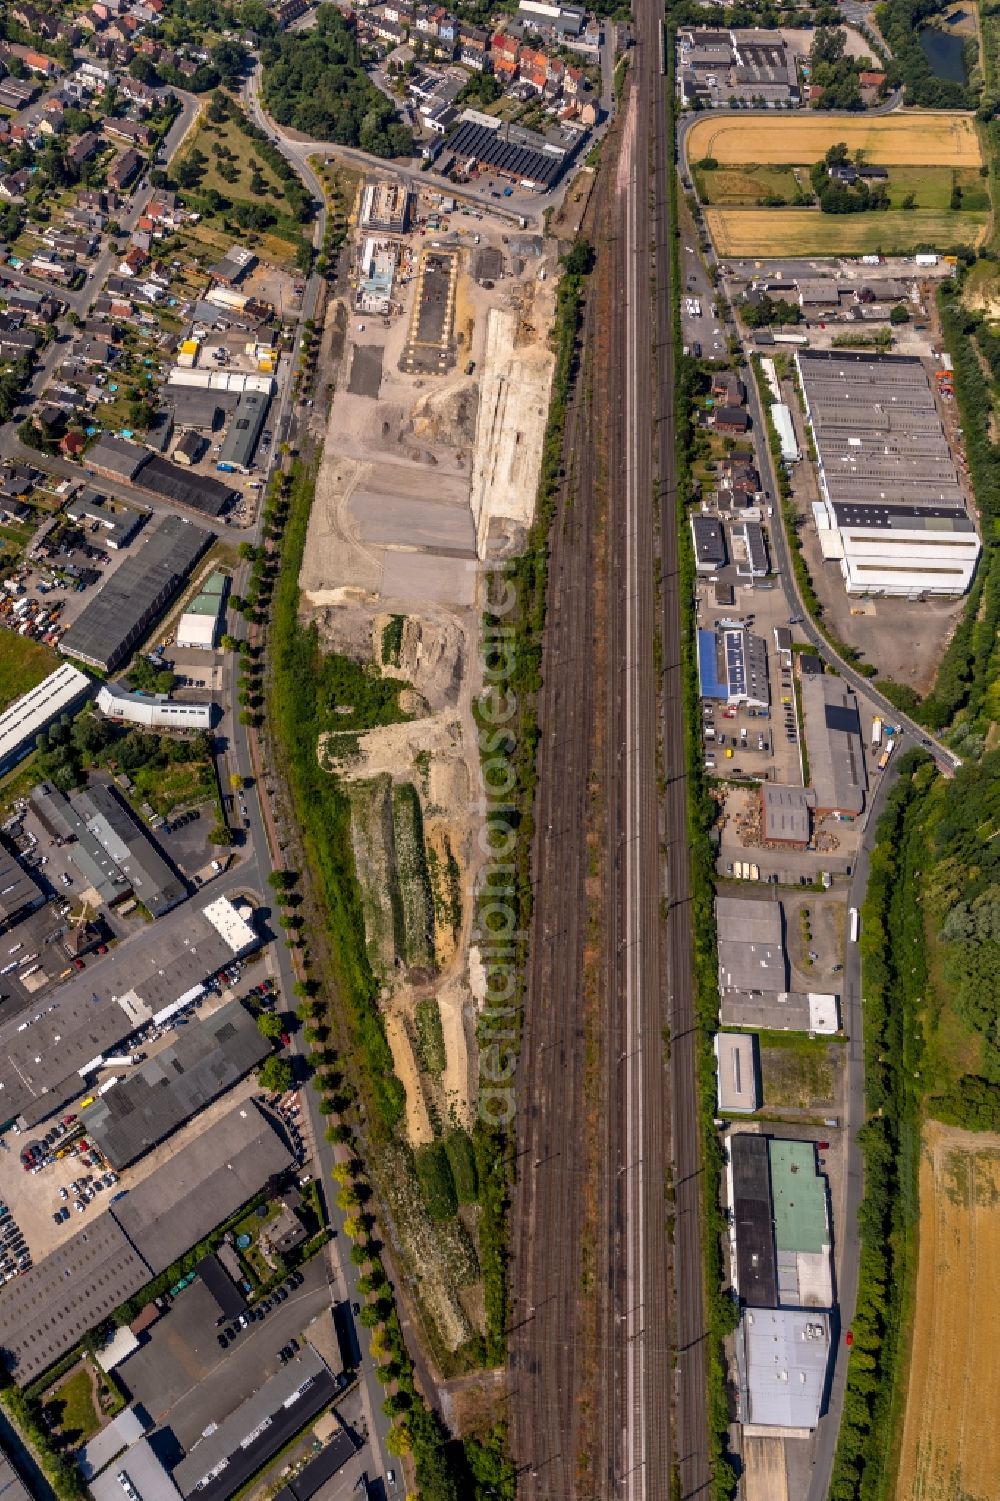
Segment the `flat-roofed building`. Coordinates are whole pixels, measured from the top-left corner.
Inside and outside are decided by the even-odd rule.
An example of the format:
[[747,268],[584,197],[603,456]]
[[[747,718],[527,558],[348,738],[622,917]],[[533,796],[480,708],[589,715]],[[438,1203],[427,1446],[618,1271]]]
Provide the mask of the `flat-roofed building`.
[[731,990],[724,993],[720,1003],[720,1021],[724,1027],[746,1027],[777,1031],[798,1031],[830,1036],[838,1031],[840,1025],[837,995],[826,993],[747,991]]
[[131,894],[155,917],[161,916],[186,898],[187,886],[163,856],[112,787],[99,782],[69,797],[45,781],[32,793],[32,805],[44,827],[56,837],[69,841],[69,855],[87,884],[96,891],[101,901],[114,903]]
[[[145,1428],[135,1409],[131,1406],[126,1408],[102,1429],[81,1449],[77,1452],[76,1461],[83,1477],[88,1483],[114,1459],[144,1436]],[[0,1501],[4,1500],[0,1491]]]
[[90,1490],[93,1501],[157,1501],[179,1501],[180,1494],[170,1475],[147,1438],[143,1436],[112,1464],[90,1482]]
[[817,455],[817,475],[822,499],[813,507],[823,557],[838,561],[847,591],[907,595],[927,593],[960,594],[970,586],[981,548],[930,380],[922,362],[914,356],[883,356],[838,351],[798,350],[796,358]]
[[777,1273],[775,1257],[768,1143],[766,1136],[734,1131],[728,1138],[728,1183],[734,1253],[732,1260],[734,1287],[742,1304],[752,1307],[774,1307],[777,1303]]
[[6,773],[34,749],[37,736],[63,714],[72,712],[92,692],[95,685],[83,672],[69,664],[63,664],[36,686],[20,697],[0,714],[0,774]]
[[6,1450],[0,1447],[0,1501],[32,1501],[31,1494],[12,1462]]
[[716,900],[720,993],[724,995],[729,991],[758,992],[777,992],[787,990],[787,963],[785,954],[783,913],[780,902],[766,898],[744,898],[719,896]]
[[73,519],[85,522],[97,523],[104,533],[103,540],[106,546],[113,550],[117,550],[127,545],[150,515],[149,509],[130,505],[116,499],[110,500],[86,485],[66,508],[66,514]]
[[779,1305],[800,1308],[830,1308],[833,1304],[831,1238],[826,1178],[817,1171],[816,1147],[812,1141],[773,1139],[769,1142],[770,1179],[773,1208]]
[[404,234],[408,228],[409,218],[410,194],[408,189],[402,182],[379,179],[366,184],[362,194],[361,225],[363,229],[389,233]]
[[226,1501],[261,1469],[273,1455],[332,1401],[340,1387],[319,1354],[308,1343],[300,1354],[263,1385],[209,1435],[200,1439],[172,1473],[184,1497],[203,1501]]
[[715,1036],[714,1045],[718,1068],[717,1085],[718,1106],[720,1113],[753,1113],[760,1105],[758,1048],[756,1036],[752,1034],[718,1032]]
[[131,693],[115,684],[103,685],[97,694],[96,706],[106,717],[127,723],[139,724],[149,728],[158,728],[185,731],[208,731],[211,727],[215,711],[214,704],[186,702],[161,694]]
[[690,521],[694,551],[696,572],[704,574],[712,574],[725,565],[727,556],[723,531],[721,524],[716,518],[693,511]]
[[136,1185],[110,1211],[154,1273],[161,1272],[262,1189],[271,1177],[280,1175],[294,1164],[294,1156],[276,1120],[252,1099],[246,1099],[161,1164],[154,1173]]
[[19,1386],[24,1386],[49,1367],[120,1304],[150,1280],[150,1270],[110,1213],[99,1213],[89,1224],[0,1291],[0,1357]]
[[0,932],[5,932],[18,923],[27,915],[42,906],[46,898],[30,871],[23,866],[14,854],[0,838]]
[[834,812],[856,816],[864,810],[867,787],[867,773],[857,700],[842,678],[831,674],[809,674],[801,677],[801,694],[811,781],[816,800],[815,815],[820,817]]
[[256,1067],[268,1053],[271,1047],[238,999],[173,1034],[170,1044],[121,1078],[78,1114],[79,1121],[114,1169],[121,1170],[146,1153]]
[[0,1120],[20,1119],[28,1128],[47,1118],[84,1093],[104,1056],[151,1022],[165,1020],[204,992],[205,981],[260,942],[250,924],[224,895],[204,904],[197,897],[114,949],[96,965],[64,982],[34,1007],[0,1022]]
[[744,705],[766,708],[770,703],[766,639],[740,628],[698,629],[698,660],[700,693],[702,697],[725,701],[731,705]]
[[240,396],[218,458],[217,466],[220,471],[246,473],[250,472],[270,404],[270,396],[264,392],[248,390]]
[[[173,599],[209,543],[211,534],[177,516],[167,515],[153,532],[148,530],[139,544],[124,560],[61,638],[59,648],[66,656],[75,657],[108,673],[120,665],[133,651]],[[165,462],[141,450],[151,465]]]
[[811,1310],[747,1308],[743,1312],[735,1341],[740,1382],[741,1417],[745,1436],[777,1428],[793,1436],[805,1436],[815,1429],[822,1411],[831,1344],[829,1318],[825,1313]]

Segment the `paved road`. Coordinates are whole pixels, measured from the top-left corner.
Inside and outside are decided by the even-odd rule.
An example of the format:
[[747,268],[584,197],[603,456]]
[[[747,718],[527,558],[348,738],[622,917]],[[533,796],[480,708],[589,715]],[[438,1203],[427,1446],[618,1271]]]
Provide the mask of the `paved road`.
[[[857,944],[847,944],[842,1003],[842,1023],[847,1039],[846,1115],[842,1123],[846,1132],[847,1154],[841,1203],[834,1208],[834,1233],[840,1247],[837,1262],[837,1316],[832,1329],[836,1341],[829,1404],[815,1434],[815,1459],[806,1501],[826,1501],[841,1424],[850,1352],[843,1339],[853,1320],[857,1301],[860,1254],[857,1217],[863,1191],[863,1160],[857,1133],[865,1122],[863,1003],[860,950]],[[901,742],[880,780],[869,810],[865,834],[854,864],[848,899],[849,906],[860,909],[865,898],[871,853],[875,845],[877,825],[898,772],[899,758],[913,743],[907,736],[899,736]]]

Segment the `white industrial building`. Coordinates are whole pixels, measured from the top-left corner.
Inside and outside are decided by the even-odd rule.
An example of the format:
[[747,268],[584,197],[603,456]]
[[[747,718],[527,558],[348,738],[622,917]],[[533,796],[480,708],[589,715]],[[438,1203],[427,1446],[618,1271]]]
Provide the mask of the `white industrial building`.
[[102,686],[97,695],[96,707],[108,718],[156,729],[209,730],[212,724],[214,705],[210,703],[186,703],[170,699],[168,695],[149,695],[127,692],[115,684]]
[[63,714],[77,707],[92,690],[92,681],[80,670],[65,663],[46,677],[42,682],[18,699],[0,714],[0,774],[4,774],[34,749],[36,737]]
[[718,1065],[717,1096],[720,1114],[751,1113],[759,1108],[757,1039],[755,1034],[718,1032],[714,1040],[714,1049]]
[[944,430],[932,384],[921,361],[914,357],[799,349],[795,356],[817,455],[816,469],[821,498],[812,509],[823,558],[838,562],[849,594],[882,594],[914,597],[926,594],[959,595],[969,589],[981,548]]
[[744,1309],[736,1337],[744,1436],[781,1428],[786,1436],[805,1436],[815,1429],[821,1413],[830,1351],[830,1327],[828,1315],[821,1311],[755,1307]]
[[781,445],[781,456],[784,463],[795,464],[801,456],[790,409],[785,403],[775,402],[770,406],[770,414]]

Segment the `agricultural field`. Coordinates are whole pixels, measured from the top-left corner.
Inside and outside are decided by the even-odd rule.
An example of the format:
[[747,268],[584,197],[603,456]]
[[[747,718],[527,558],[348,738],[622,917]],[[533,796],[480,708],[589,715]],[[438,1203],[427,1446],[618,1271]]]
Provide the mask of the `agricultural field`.
[[843,141],[852,154],[861,148],[869,163],[887,166],[957,167],[979,168],[983,159],[973,116],[946,111],[909,111],[884,116],[826,117],[819,115],[726,117],[720,120],[705,116],[693,125],[687,135],[687,158],[690,163],[713,156],[723,166],[739,166],[749,162],[765,165],[810,164],[820,159],[831,145]]
[[959,246],[980,244],[988,228],[988,212],[942,209],[893,210],[845,215],[821,214],[817,208],[715,208],[705,208],[705,224],[721,257],[851,255],[881,252],[906,254],[925,245],[943,251]]
[[1000,1386],[1000,1304],[995,1296],[1000,1270],[1000,1136],[972,1133],[930,1122],[925,1130],[920,1170],[919,1260],[915,1304],[915,1318],[901,1459],[896,1489],[897,1501],[988,1501],[997,1495],[996,1484],[1000,1469],[1000,1426],[996,1421],[996,1393]]

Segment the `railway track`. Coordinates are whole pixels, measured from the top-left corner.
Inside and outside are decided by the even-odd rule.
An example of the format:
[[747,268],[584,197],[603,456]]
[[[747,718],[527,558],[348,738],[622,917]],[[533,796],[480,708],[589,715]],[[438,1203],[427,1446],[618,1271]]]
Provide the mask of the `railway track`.
[[[675,1463],[684,1496],[707,1495],[709,1481],[694,994],[692,977],[674,449],[669,194],[673,152],[667,129],[661,14],[654,0],[637,0],[631,76],[621,121],[606,141],[588,225],[599,254],[581,324],[581,369],[568,410],[565,448],[570,474],[553,526],[539,719],[534,914],[518,1088],[518,1181],[514,1209],[511,1433],[521,1496],[536,1501],[668,1501]],[[585,1155],[587,1059],[583,1012],[587,903],[588,781],[596,770],[602,783],[604,1020],[600,1107],[607,1127],[596,1163]],[[588,1169],[595,1177],[599,1204],[595,1286],[588,1292],[581,1279]],[[668,1181],[672,1165],[676,1191],[676,1234],[668,1245]],[[598,1405],[594,1422],[581,1421],[592,1396],[596,1361]],[[653,567],[661,547],[663,596],[658,609]],[[657,681],[653,640],[660,631],[664,673]],[[662,736],[665,796],[657,779],[657,736]],[[594,589],[595,571],[606,559],[605,589]],[[596,1324],[582,1315],[586,1299],[596,1299]],[[671,1266],[677,1329],[671,1339]],[[672,1043],[669,1073],[664,1038],[669,1023]],[[598,451],[607,457],[603,486]]]

